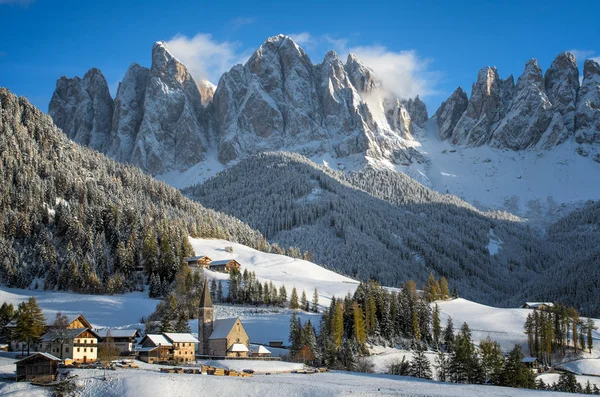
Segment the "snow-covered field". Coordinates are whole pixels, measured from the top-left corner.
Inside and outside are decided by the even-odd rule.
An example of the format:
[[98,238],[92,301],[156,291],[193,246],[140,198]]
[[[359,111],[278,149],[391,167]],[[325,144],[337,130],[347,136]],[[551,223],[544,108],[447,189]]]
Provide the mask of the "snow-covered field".
[[[207,256],[214,260],[234,259],[240,263],[243,269],[255,272],[258,280],[262,282],[271,281],[277,286],[285,285],[289,297],[293,287],[297,288],[299,296],[305,291],[308,299],[312,300],[314,289],[317,288],[319,295],[319,304],[328,306],[332,296],[341,297],[354,292],[360,282],[326,269],[311,262],[282,255],[264,253],[239,244],[232,243],[226,240],[208,239],[198,239],[190,238],[190,242],[197,256]],[[204,271],[209,277],[224,280],[229,279],[227,274],[209,271]],[[233,253],[226,252],[225,247],[233,247]]]
[[[383,375],[350,373],[337,371],[328,373],[310,375],[292,374],[256,375],[250,378],[237,378],[184,374],[159,374],[157,366],[153,368],[142,365],[140,369],[120,369],[109,371],[107,380],[103,380],[103,370],[73,370],[72,374],[77,375],[75,382],[78,388],[78,396],[87,397],[139,396],[184,397],[195,395],[228,396],[236,395],[241,396],[372,396],[500,396],[565,396],[569,394],[532,391],[491,386],[471,385],[461,385],[421,380],[414,378]],[[0,396],[50,396],[50,390],[25,383],[4,382],[0,381]]]

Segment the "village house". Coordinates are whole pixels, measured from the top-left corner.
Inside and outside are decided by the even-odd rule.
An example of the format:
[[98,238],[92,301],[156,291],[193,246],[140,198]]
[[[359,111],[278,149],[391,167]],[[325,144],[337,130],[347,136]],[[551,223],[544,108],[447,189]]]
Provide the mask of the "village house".
[[120,355],[127,355],[131,354],[134,350],[136,343],[137,339],[140,335],[139,331],[135,329],[103,329],[95,331],[100,337],[102,343],[105,343],[108,336],[109,336],[113,344],[120,349]]
[[70,360],[80,363],[88,363],[97,361],[97,355],[99,335],[91,329],[87,328],[67,328],[65,329],[51,329],[42,336],[38,348],[39,351],[53,354],[64,360]]
[[173,344],[165,338],[165,336],[158,334],[146,334],[140,342],[141,348],[138,349],[138,358],[142,361],[152,364],[156,362],[170,361],[172,357],[171,351],[172,353]]
[[228,273],[234,270],[240,271],[241,266],[236,260],[232,259],[222,260],[214,261],[210,262],[209,270]]
[[190,362],[196,360],[195,356],[196,352],[196,345],[199,341],[195,337],[188,333],[164,333],[165,338],[172,343],[172,360],[179,362]]
[[200,356],[213,357],[248,357],[249,349],[249,338],[239,318],[231,318],[214,320],[214,312],[207,279],[205,280],[204,287],[200,302],[198,321],[198,353]]
[[[82,314],[76,314],[72,315],[64,315],[67,319],[67,324],[66,329],[91,329],[92,327],[90,323],[85,318]],[[10,343],[11,349],[14,351],[18,351],[27,349],[27,344],[20,341],[12,340]],[[12,335],[16,327],[16,320],[14,320],[6,326],[9,331]],[[52,329],[52,324],[48,325],[48,323],[45,327],[45,333]],[[41,351],[45,351],[39,346],[30,346]]]
[[16,377],[17,381],[25,380],[34,382],[45,383],[51,382],[55,380],[61,360],[53,355],[46,353],[36,353],[16,362]]
[[208,268],[210,263],[211,263],[212,259],[207,256],[196,256],[185,259],[188,265],[188,266],[193,267]]
[[554,307],[554,304],[551,302],[526,302],[520,307],[522,308],[538,310],[548,310]]
[[251,350],[251,357],[271,357],[271,351],[268,350],[265,346],[261,345],[259,345],[259,346]]

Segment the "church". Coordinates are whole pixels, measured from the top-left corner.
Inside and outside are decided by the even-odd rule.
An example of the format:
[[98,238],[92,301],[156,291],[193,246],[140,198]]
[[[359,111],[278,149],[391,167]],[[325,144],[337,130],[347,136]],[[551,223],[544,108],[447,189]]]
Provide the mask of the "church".
[[248,357],[249,349],[249,338],[239,318],[230,318],[214,320],[214,311],[207,279],[205,281],[203,291],[200,301],[198,319],[198,355],[202,356],[218,358],[227,357]]

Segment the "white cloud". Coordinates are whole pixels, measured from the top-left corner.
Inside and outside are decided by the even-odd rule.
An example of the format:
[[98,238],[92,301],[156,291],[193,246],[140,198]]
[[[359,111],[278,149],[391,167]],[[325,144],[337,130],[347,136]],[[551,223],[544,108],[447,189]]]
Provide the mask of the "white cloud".
[[388,50],[385,46],[374,45],[372,46],[361,46],[349,48],[349,52],[353,53],[367,66],[371,68],[375,72],[375,76],[382,81],[383,88],[399,98],[411,98],[417,95],[425,97],[436,93],[435,86],[439,79],[439,73],[428,70],[431,60],[422,58],[413,50],[395,52]]
[[299,33],[294,33],[288,34],[289,37],[300,46],[310,46],[315,44],[315,40],[310,33],[306,32],[303,32]]
[[582,62],[586,59],[587,59],[595,55],[595,51],[591,50],[586,50],[572,49],[567,52],[571,52],[575,57],[577,61]]
[[251,54],[247,51],[240,50],[240,44],[236,42],[232,42],[224,41],[220,42],[216,40],[209,34],[200,33],[191,38],[183,35],[177,35],[167,42],[169,49],[188,69],[196,81],[206,79],[216,84],[223,73],[227,71],[234,65],[240,63],[244,63]]

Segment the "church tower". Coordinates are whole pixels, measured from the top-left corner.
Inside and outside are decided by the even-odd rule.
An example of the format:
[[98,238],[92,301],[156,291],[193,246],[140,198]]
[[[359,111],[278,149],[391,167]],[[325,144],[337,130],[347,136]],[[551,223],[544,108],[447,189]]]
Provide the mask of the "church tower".
[[212,301],[209,288],[208,281],[205,279],[203,291],[200,300],[198,319],[198,338],[199,342],[198,347],[198,355],[209,355],[208,342],[213,330],[214,312]]

